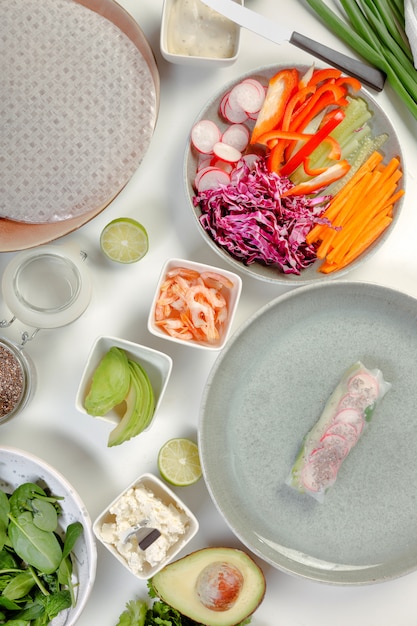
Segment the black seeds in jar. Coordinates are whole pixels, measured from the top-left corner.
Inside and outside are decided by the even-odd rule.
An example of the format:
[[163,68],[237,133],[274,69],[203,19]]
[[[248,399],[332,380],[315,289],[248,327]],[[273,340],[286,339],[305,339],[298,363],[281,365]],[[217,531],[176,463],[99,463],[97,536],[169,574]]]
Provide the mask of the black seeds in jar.
[[12,412],[21,399],[24,387],[24,381],[22,369],[18,360],[10,350],[0,344],[0,417],[3,417]]

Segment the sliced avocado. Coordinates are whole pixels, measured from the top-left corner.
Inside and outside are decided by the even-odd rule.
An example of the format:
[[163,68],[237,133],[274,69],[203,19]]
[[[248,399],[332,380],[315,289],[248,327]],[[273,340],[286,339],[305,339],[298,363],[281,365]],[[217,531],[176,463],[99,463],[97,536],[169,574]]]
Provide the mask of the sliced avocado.
[[152,418],[155,408],[155,401],[153,389],[146,372],[138,363],[128,360],[128,364],[130,373],[130,386],[129,391],[125,399],[126,403],[125,411],[118,425],[110,432],[108,443],[109,447],[119,445],[137,435],[147,428]]
[[116,347],[111,347],[101,360],[93,374],[91,386],[84,403],[85,408],[90,415],[95,416],[102,416],[115,406],[123,401],[128,392],[130,384],[130,373],[127,355],[123,350]]
[[266,589],[265,579],[262,571],[249,555],[241,550],[220,547],[218,548],[207,548],[196,551],[166,566],[152,578],[151,582],[157,596],[164,602],[198,623],[208,626],[235,626],[245,620],[258,608],[264,597]]

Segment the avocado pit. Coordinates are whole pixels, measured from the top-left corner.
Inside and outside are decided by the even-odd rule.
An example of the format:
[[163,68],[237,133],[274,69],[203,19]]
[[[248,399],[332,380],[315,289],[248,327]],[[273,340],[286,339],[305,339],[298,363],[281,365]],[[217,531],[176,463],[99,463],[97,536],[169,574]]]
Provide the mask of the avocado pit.
[[242,574],[239,569],[232,564],[225,562],[215,562],[206,566],[200,573],[196,582],[196,592],[202,604],[207,608],[214,611],[224,611],[228,610],[236,603],[242,588],[244,580]]

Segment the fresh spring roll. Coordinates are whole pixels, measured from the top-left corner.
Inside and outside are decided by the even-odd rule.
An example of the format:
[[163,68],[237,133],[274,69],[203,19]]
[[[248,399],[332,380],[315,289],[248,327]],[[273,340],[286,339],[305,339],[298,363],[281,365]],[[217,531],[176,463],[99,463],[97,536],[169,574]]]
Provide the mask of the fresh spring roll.
[[320,418],[305,437],[286,482],[301,493],[307,493],[322,503],[326,490],[335,483],[339,469],[352,448],[356,445],[366,426],[371,420],[375,408],[392,385],[383,379],[382,373],[379,369],[369,370],[359,361],[348,369],[327,402]]

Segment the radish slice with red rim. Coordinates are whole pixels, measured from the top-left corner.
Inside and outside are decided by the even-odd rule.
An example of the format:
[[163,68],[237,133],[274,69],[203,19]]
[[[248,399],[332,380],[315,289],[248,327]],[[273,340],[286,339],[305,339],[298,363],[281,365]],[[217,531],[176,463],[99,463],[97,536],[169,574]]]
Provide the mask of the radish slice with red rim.
[[191,140],[192,144],[198,152],[205,154],[212,154],[214,144],[221,140],[222,133],[216,124],[212,120],[204,119],[195,123],[191,131]]
[[210,162],[210,166],[221,169],[230,174],[233,170],[234,168],[234,164],[225,161],[219,158],[215,157],[213,158],[212,158]]
[[196,176],[195,181],[195,185],[198,191],[199,192],[210,189],[218,188],[221,185],[225,185],[229,184],[230,180],[230,175],[222,169],[217,167],[211,167],[211,166],[199,171]]
[[357,411],[353,409],[343,409],[336,414],[334,420],[335,423],[341,422],[342,423],[349,423],[355,428],[359,435],[362,431],[365,423],[362,413]]
[[344,438],[350,450],[357,442],[360,434],[352,423],[346,422],[339,422],[331,425],[326,431],[322,439],[329,435],[337,435]]
[[247,147],[249,143],[250,136],[250,132],[247,126],[243,124],[237,124],[237,123],[229,126],[224,132],[221,139],[222,142],[234,147],[242,153]]
[[242,155],[241,152],[232,146],[227,144],[221,141],[216,143],[213,147],[213,154],[220,159],[226,162],[232,163],[236,163],[240,160]]
[[244,122],[248,119],[248,115],[244,109],[236,102],[230,102],[230,98],[231,90],[228,93],[224,95],[220,103],[219,110],[223,118],[228,122],[235,124],[240,124]]
[[256,81],[247,79],[240,82],[232,88],[229,94],[229,103],[232,108],[237,110],[240,109],[244,111],[248,114],[253,114],[257,112],[261,109],[265,96],[265,92],[261,84],[258,85]]
[[351,377],[348,383],[348,389],[351,394],[358,395],[364,395],[368,401],[368,405],[372,403],[378,397],[379,391],[379,385],[377,379],[370,374],[366,372],[359,372]]

